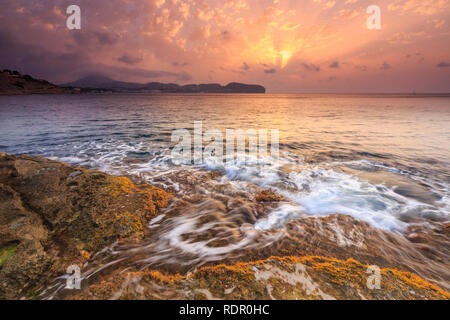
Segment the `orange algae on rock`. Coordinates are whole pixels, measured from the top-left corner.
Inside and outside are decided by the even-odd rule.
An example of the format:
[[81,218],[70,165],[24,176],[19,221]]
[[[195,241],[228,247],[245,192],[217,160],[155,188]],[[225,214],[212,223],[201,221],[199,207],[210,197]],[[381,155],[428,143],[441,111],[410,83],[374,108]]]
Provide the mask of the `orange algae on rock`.
[[113,183],[107,187],[110,189],[110,195],[114,197],[116,197],[123,193],[132,193],[135,188],[135,186],[129,178],[125,177],[114,177],[112,180]]
[[407,285],[418,288],[425,291],[430,293],[437,299],[450,299],[450,294],[446,291],[442,289],[438,286],[425,280],[418,276],[412,273],[404,271],[400,271],[395,269],[385,268],[387,269],[382,269],[382,275],[390,275],[390,273],[396,277],[400,279]]
[[141,197],[147,211],[147,217],[149,218],[155,215],[158,209],[166,207],[168,203],[173,197],[172,195],[161,189],[150,185],[140,184],[142,185],[135,185],[129,178],[125,177],[112,177],[112,184],[107,186],[107,192],[111,197],[116,198],[120,196],[124,196],[137,194]]
[[151,271],[145,271],[137,274],[139,274],[143,279],[147,278],[159,281],[159,282],[164,283],[174,284],[178,281],[186,279],[186,276],[181,275],[177,273],[178,274],[165,274],[159,271],[153,270],[149,270]]
[[[163,297],[154,290],[164,284],[164,298],[187,299],[205,299],[209,298],[250,300],[255,299],[450,299],[449,293],[435,285],[411,273],[389,268],[382,268],[381,290],[372,290],[367,287],[368,266],[353,259],[342,260],[317,256],[289,256],[281,257],[275,256],[267,259],[226,265],[204,266],[186,275],[163,273],[157,270],[149,270],[134,272],[124,272],[119,277],[114,274],[110,280],[102,280],[101,285],[93,284],[80,293],[67,298],[74,299],[92,297],[100,299],[112,298],[107,292],[115,292],[114,298],[123,299],[153,299]],[[120,294],[116,294],[118,287],[122,288]],[[108,290],[108,286],[115,289]]]
[[[285,299],[288,292],[296,287],[306,284],[308,277],[311,281],[308,285],[314,284],[315,288],[320,290],[327,296],[342,299],[384,299],[449,299],[450,295],[446,291],[414,274],[407,272],[389,268],[381,268],[382,277],[380,290],[370,290],[367,286],[368,275],[367,270],[369,266],[361,263],[351,258],[344,260],[315,256],[289,256],[285,257],[271,257],[267,259],[228,266],[221,265],[213,267],[200,268],[197,273],[205,272],[220,278],[225,275],[221,270],[223,269],[235,274],[250,274],[252,279],[247,285],[255,285],[255,289],[259,287],[257,277],[257,269],[264,266],[270,266],[261,270],[280,269],[271,275],[265,285],[274,280],[283,290],[278,290],[280,294],[279,299]],[[295,298],[309,298],[307,292],[299,290]],[[305,283],[293,285],[292,281],[296,276],[298,280],[304,278]],[[302,272],[295,271],[297,266],[302,266]],[[250,280],[238,276],[237,279]],[[272,296],[277,288],[272,288]],[[231,297],[245,299],[248,297]],[[212,292],[214,293],[220,296],[220,292]]]
[[255,200],[259,202],[278,202],[283,200],[283,197],[277,194],[272,190],[268,189],[270,190],[263,190],[258,193],[255,197]]
[[132,213],[128,212],[125,212],[116,217],[114,225],[115,225],[116,231],[120,236],[121,237],[127,237],[134,233],[143,231],[143,227],[141,219],[137,216]]
[[[37,288],[41,287],[57,275],[65,274],[67,266],[72,264],[83,265],[89,258],[89,252],[95,253],[118,240],[133,237],[140,237],[149,219],[157,215],[160,209],[167,205],[172,196],[161,189],[148,185],[135,185],[129,178],[112,176],[102,172],[83,169],[40,157],[15,156],[0,152],[0,248],[9,243],[18,243],[16,253],[3,263],[0,273],[0,298],[16,299],[33,295]],[[13,221],[20,221],[15,228],[9,228]]]

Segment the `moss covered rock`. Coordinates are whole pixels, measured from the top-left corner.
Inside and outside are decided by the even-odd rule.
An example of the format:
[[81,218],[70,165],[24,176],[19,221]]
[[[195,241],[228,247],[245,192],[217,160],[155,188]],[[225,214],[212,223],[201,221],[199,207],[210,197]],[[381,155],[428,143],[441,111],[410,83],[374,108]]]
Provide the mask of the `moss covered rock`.
[[202,267],[186,275],[162,273],[156,270],[149,270],[119,273],[111,273],[109,277],[99,279],[78,293],[65,297],[71,299],[218,299],[237,300],[272,299],[378,299],[450,299],[449,293],[437,286],[409,272],[388,268],[380,268],[380,289],[367,286],[369,275],[368,270],[369,266],[352,259],[342,260],[317,256],[286,256],[229,265],[222,264],[213,266]]
[[95,252],[118,240],[133,237],[139,239],[142,235],[144,226],[151,218],[156,216],[161,208],[167,205],[172,196],[161,189],[148,185],[136,185],[127,177],[116,177],[100,172],[73,167],[63,163],[39,157],[23,156],[16,156],[0,153],[0,250],[1,255],[0,272],[0,298],[17,298],[32,295],[38,287],[44,284],[56,274],[64,274],[67,266],[81,261],[86,254]]

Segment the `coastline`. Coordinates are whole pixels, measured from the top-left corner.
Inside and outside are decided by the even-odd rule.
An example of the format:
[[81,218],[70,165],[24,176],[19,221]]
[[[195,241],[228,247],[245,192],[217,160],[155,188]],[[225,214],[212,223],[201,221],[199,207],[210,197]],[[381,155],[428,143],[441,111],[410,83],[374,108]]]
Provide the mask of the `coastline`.
[[58,94],[97,93],[170,93],[193,94],[211,93],[212,94],[234,94],[238,93],[263,94],[266,92],[266,88],[260,85],[231,82],[224,86],[215,83],[179,85],[174,83],[162,83],[158,82],[142,83],[135,83],[118,81],[105,77],[86,77],[73,82],[60,85],[56,85],[46,80],[33,78],[29,75],[23,75],[16,71],[6,69],[0,72],[0,95],[16,95],[39,94]]

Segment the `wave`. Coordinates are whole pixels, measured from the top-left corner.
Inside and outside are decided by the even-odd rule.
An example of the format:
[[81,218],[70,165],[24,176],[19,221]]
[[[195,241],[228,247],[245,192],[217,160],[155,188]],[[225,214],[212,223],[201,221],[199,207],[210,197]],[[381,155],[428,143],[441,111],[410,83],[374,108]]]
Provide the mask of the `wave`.
[[[147,148],[143,143],[130,144],[108,141],[83,143],[75,146],[76,155],[68,157],[52,157],[52,158],[73,164],[91,167],[113,174],[134,176],[146,182],[158,184],[176,193],[196,192],[184,182],[176,178],[177,172],[186,172],[193,177],[202,172],[218,172],[222,175],[219,180],[202,181],[198,184],[210,185],[228,184],[237,191],[247,192],[255,185],[261,188],[269,188],[284,196],[285,201],[266,217],[257,222],[255,226],[261,229],[278,228],[289,221],[305,215],[324,216],[337,213],[350,215],[371,225],[384,230],[404,230],[409,217],[425,217],[435,219],[448,220],[449,212],[449,188],[445,183],[434,181],[407,170],[398,168],[379,162],[364,160],[337,162],[324,162],[316,164],[305,163],[303,156],[289,152],[282,152],[279,158],[268,156],[264,158],[244,157],[225,162],[207,161],[201,165],[174,165],[171,161],[170,148],[162,148],[155,150]],[[426,201],[400,192],[397,186],[384,183],[375,183],[351,173],[345,172],[344,168],[351,168],[359,172],[371,172],[375,170],[391,173],[394,177],[407,177],[412,184],[416,183],[431,189],[430,193],[438,195],[433,201]]]

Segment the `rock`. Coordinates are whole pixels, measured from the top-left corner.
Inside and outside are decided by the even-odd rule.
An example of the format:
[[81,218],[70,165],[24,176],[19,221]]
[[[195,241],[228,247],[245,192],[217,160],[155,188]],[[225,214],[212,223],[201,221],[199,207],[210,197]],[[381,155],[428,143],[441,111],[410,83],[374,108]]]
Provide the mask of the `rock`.
[[156,216],[161,208],[167,205],[172,196],[161,189],[148,185],[136,185],[127,177],[116,177],[100,172],[77,168],[58,162],[39,157],[17,156],[0,153],[0,298],[16,298],[33,296],[39,288],[56,275],[64,274],[69,265],[82,261],[91,253],[96,252],[117,240],[142,237],[145,225],[151,218]]
[[187,275],[169,274],[154,270],[137,271],[111,274],[109,278],[97,282],[72,295],[65,297],[69,299],[225,299],[229,300],[308,299],[449,299],[450,295],[439,287],[411,273],[389,268],[380,268],[380,289],[368,288],[367,283],[369,266],[352,259],[342,260],[317,256],[285,256],[229,265],[221,265],[202,267]]
[[259,202],[279,202],[283,200],[283,197],[277,194],[272,190],[262,190],[256,195],[255,200]]
[[[421,224],[414,224],[402,233],[379,230],[350,216],[335,214],[324,217],[301,216],[286,222],[284,229],[255,230],[254,226],[257,219],[264,219],[274,206],[285,200],[271,190],[256,189],[251,193],[220,192],[221,198],[208,197],[196,199],[178,199],[150,229],[145,226],[167,205],[172,196],[156,186],[134,184],[130,179],[75,167],[40,157],[16,156],[0,153],[0,299],[36,298],[95,299],[448,299],[448,261],[434,250],[448,243],[448,225],[435,224],[431,229]],[[66,273],[67,266],[79,265],[84,276],[80,290],[64,290],[65,279],[54,279]],[[371,290],[367,288],[368,265],[377,265],[381,271],[381,290]],[[185,218],[195,222],[195,228],[184,228],[178,239],[161,237],[182,224]],[[200,180],[188,182],[187,194],[194,194]],[[205,256],[204,252],[225,251],[236,246],[226,254]],[[178,248],[171,243],[173,239],[185,245]],[[207,182],[213,173],[205,173]],[[196,250],[185,250],[192,245]]]

